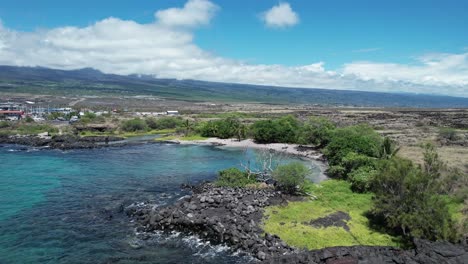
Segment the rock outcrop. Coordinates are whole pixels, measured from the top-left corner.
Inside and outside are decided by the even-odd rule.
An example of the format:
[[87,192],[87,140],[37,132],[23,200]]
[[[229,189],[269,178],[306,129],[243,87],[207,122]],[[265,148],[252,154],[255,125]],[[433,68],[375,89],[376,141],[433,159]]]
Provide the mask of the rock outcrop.
[[[216,187],[211,184],[204,184],[194,189],[192,195],[184,197],[171,206],[157,208],[149,204],[127,207],[125,211],[130,216],[134,217],[139,224],[138,232],[152,232],[156,230],[184,232],[191,235],[196,234],[202,238],[216,243],[229,245],[233,250],[239,250],[248,253],[258,261],[265,263],[325,263],[330,264],[365,263],[468,263],[468,252],[464,247],[446,242],[430,242],[421,240],[415,241],[416,246],[415,250],[405,250],[389,247],[366,246],[336,247],[310,251],[299,250],[289,246],[276,235],[265,234],[260,225],[263,215],[263,208],[270,205],[285,204],[287,197],[272,189],[260,189],[224,188]],[[335,217],[340,219],[323,219],[327,222],[344,219],[348,216],[339,214]]]
[[59,135],[51,137],[35,136],[24,136],[18,135],[14,136],[0,135],[0,144],[16,144],[29,146],[36,147],[47,147],[55,149],[60,149],[64,150],[69,149],[88,149],[100,147],[105,146],[105,142],[118,141],[123,140],[124,138],[112,136],[101,136],[85,137],[81,137],[70,135]]

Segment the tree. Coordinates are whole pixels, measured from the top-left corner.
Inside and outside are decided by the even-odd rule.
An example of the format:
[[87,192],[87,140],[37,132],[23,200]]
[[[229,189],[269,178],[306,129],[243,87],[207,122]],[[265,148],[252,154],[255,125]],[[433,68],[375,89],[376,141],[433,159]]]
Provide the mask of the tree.
[[310,117],[305,123],[301,133],[301,138],[302,144],[312,144],[321,147],[325,146],[330,140],[331,135],[334,129],[335,129],[335,125],[329,120],[325,118],[321,117]]
[[308,168],[303,164],[299,162],[293,162],[288,164],[279,166],[274,170],[272,174],[273,178],[278,182],[280,188],[286,192],[293,194],[303,192],[306,181],[306,177],[310,172],[309,168]]
[[324,150],[324,153],[329,161],[330,165],[341,165],[344,157],[349,153],[352,152],[374,158],[379,157],[379,149],[382,143],[382,137],[370,127],[366,125],[357,125],[334,130],[330,138],[330,142]]
[[183,122],[182,126],[184,130],[184,135],[186,136],[190,135],[189,134],[193,129],[193,123],[188,119],[187,119]]
[[239,141],[240,141],[246,137],[247,129],[245,125],[243,124],[241,124],[235,128],[235,134],[238,140]]
[[279,141],[279,129],[277,128],[277,124],[271,120],[261,120],[254,123],[251,128],[252,133],[254,140],[258,143],[274,143]]
[[294,116],[288,115],[275,120],[267,119],[269,120],[261,120],[254,123],[251,128],[253,139],[258,143],[297,143],[300,130],[301,130],[301,124]]
[[372,210],[373,214],[379,218],[383,219],[384,223],[388,228],[401,231],[402,234],[409,239],[415,237],[432,240],[445,239],[453,239],[455,235],[452,221],[448,209],[446,201],[438,195],[439,190],[436,179],[437,175],[433,173],[427,173],[419,167],[413,165],[411,161],[395,157],[388,160],[382,160],[378,173],[374,174],[374,179],[372,183],[372,189],[375,193],[374,206]]
[[150,117],[145,120],[149,128],[159,130],[168,129],[172,129],[176,128],[181,125],[182,125],[183,121],[181,118],[175,117],[166,117],[158,118]]
[[148,129],[148,127],[145,121],[139,118],[135,118],[135,119],[128,120],[123,122],[121,126],[121,129],[126,132],[130,132],[143,131]]
[[379,153],[379,158],[384,159],[389,159],[395,156],[400,149],[400,148],[396,146],[395,142],[390,139],[389,137],[385,137],[381,145]]

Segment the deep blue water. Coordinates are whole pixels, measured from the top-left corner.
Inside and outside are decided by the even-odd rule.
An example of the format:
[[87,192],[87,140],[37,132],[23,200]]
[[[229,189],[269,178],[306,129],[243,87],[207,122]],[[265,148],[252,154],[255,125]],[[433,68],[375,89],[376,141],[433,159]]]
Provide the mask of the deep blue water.
[[[183,145],[146,144],[132,146],[86,150],[74,150],[65,152],[57,150],[40,150],[8,145],[0,146],[0,263],[171,263],[243,263],[247,261],[245,257],[238,256],[223,247],[216,247],[200,243],[195,238],[163,235],[145,241],[139,240],[134,230],[134,224],[120,209],[134,202],[150,201],[161,204],[171,203],[185,194],[179,187],[184,183],[194,183],[214,179],[218,170],[239,165],[240,161],[254,160],[257,153],[251,150],[245,152],[238,149],[224,149],[205,146]],[[135,244],[142,245],[141,249],[134,247]],[[295,158],[287,158],[284,162]]]

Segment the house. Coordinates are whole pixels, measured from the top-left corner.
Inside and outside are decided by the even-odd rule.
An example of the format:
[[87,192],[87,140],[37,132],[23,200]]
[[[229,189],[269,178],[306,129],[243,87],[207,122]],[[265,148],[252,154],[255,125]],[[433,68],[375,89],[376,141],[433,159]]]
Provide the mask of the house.
[[0,110],[0,118],[1,118],[9,120],[20,120],[24,115],[25,114],[24,111],[16,110]]

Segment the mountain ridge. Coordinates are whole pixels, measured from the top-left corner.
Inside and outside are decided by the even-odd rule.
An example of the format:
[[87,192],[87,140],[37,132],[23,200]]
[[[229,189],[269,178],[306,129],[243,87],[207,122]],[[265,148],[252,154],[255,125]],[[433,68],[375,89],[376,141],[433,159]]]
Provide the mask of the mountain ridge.
[[36,94],[101,95],[150,95],[170,99],[190,101],[256,102],[261,103],[286,104],[304,104],[338,106],[391,107],[422,107],[445,108],[468,108],[468,98],[437,95],[402,93],[376,92],[348,90],[313,88],[296,88],[230,83],[212,82],[188,79],[179,80],[168,78],[154,78],[148,75],[127,75],[107,74],[92,68],[85,68],[73,70],[64,70],[41,67],[21,67],[0,65],[0,91],[7,92],[24,92]]

